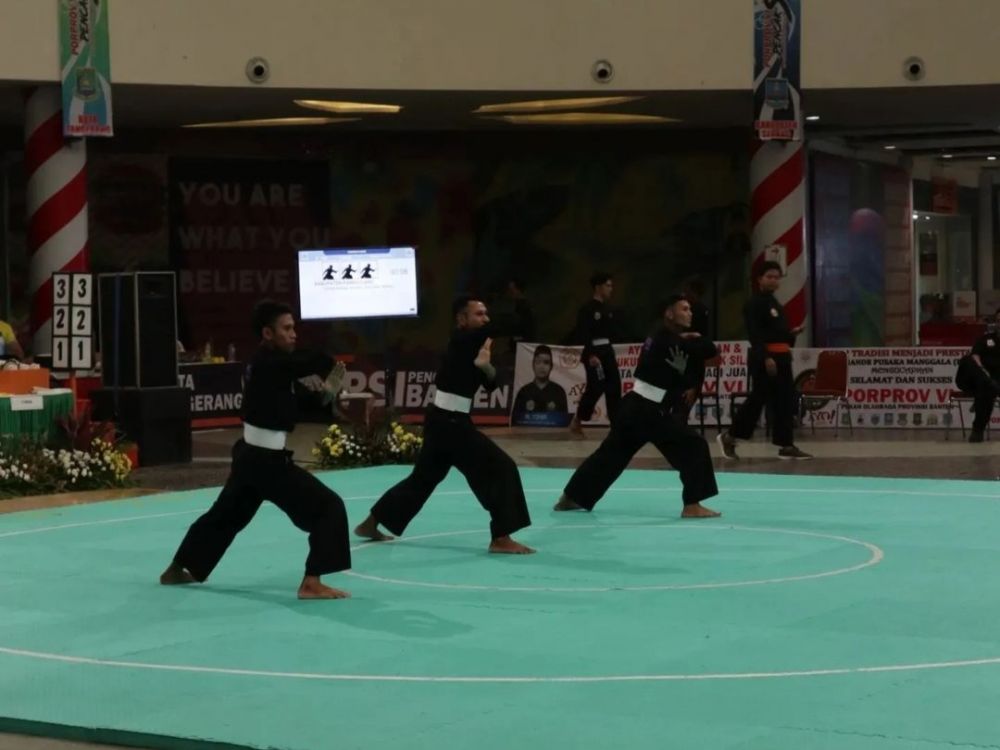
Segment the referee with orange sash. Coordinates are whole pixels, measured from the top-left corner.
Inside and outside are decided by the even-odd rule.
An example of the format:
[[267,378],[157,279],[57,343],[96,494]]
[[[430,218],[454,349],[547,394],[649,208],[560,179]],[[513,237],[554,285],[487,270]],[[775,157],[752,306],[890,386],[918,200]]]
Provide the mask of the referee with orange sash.
[[744,307],[744,317],[750,343],[749,366],[751,381],[751,393],[734,418],[729,430],[719,435],[717,440],[726,459],[737,459],[736,441],[751,439],[765,404],[769,407],[772,441],[779,448],[778,457],[782,459],[811,459],[811,455],[801,450],[794,444],[793,425],[795,402],[795,389],[792,368],[791,347],[805,326],[790,328],[783,308],[774,295],[782,281],[782,270],[779,263],[767,260],[761,266],[756,278],[758,289]]

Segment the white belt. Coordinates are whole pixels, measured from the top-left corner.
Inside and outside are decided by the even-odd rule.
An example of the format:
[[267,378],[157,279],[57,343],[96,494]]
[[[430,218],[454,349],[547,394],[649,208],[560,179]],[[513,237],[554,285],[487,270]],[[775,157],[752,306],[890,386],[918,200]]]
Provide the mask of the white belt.
[[472,399],[449,393],[437,389],[434,396],[434,405],[439,408],[444,410],[468,414],[471,410],[472,403]]
[[591,341],[591,345],[595,346],[599,346],[610,345],[610,339],[604,338],[596,339]]
[[667,394],[666,390],[652,385],[639,379],[634,379],[633,392],[648,400],[649,400],[661,405]]
[[273,450],[282,450],[286,447],[287,432],[270,430],[257,427],[248,423],[244,423],[244,432],[243,439],[249,445],[256,447]]

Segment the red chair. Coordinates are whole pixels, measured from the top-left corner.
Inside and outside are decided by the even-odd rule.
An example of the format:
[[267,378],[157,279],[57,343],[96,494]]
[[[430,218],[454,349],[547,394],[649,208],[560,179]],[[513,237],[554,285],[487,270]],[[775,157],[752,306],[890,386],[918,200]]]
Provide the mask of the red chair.
[[801,395],[802,406],[809,411],[812,432],[815,432],[814,412],[832,399],[836,401],[837,407],[835,415],[835,435],[839,435],[840,415],[841,405],[847,410],[849,428],[853,435],[853,418],[851,420],[850,403],[847,397],[848,387],[848,366],[847,353],[843,351],[824,351],[819,354],[814,379],[804,384]]

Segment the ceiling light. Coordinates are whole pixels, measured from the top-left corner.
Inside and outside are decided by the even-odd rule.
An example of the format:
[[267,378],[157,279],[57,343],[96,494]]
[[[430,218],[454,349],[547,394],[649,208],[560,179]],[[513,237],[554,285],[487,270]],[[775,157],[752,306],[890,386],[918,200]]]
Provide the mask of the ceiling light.
[[915,213],[912,214],[912,219],[917,220],[919,219],[919,214]]
[[355,121],[360,118],[299,117],[287,117],[283,118],[255,119],[188,124],[182,127],[186,128],[242,128],[323,125]]
[[301,107],[340,114],[396,114],[403,108],[399,105],[337,101],[297,99],[293,102]]
[[998,158],[996,156],[990,155],[992,156],[988,156],[987,159],[989,161],[994,161]]
[[555,110],[580,109],[586,109],[621,104],[639,100],[644,97],[636,96],[610,96],[606,97],[569,98],[525,101],[485,105],[473,110],[473,114],[498,114],[544,112]]
[[953,155],[949,153],[945,153],[947,154],[943,154],[942,157],[944,159],[949,159],[953,158]]
[[884,148],[886,150],[895,150],[897,146],[893,145],[885,145]]
[[818,121],[821,119],[819,115],[810,115],[805,118],[808,121],[813,122]]
[[527,114],[492,116],[491,118],[518,125],[527,124],[558,125],[609,125],[632,124],[671,123],[681,122],[680,120],[661,116],[620,113],[600,113],[570,112],[565,113]]

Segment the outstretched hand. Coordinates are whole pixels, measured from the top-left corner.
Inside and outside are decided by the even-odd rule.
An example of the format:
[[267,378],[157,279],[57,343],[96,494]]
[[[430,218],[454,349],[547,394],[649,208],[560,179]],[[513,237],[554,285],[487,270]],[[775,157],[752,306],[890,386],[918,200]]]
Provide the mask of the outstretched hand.
[[478,367],[482,368],[490,364],[491,358],[492,338],[487,338],[478,353],[473,363]]
[[343,383],[346,373],[346,366],[342,361],[338,361],[325,380],[322,385],[323,397],[324,406],[334,399],[339,395],[343,389]]
[[667,363],[674,369],[682,375],[686,372],[688,360],[688,354],[680,347],[674,347],[670,349],[670,356],[666,358]]

